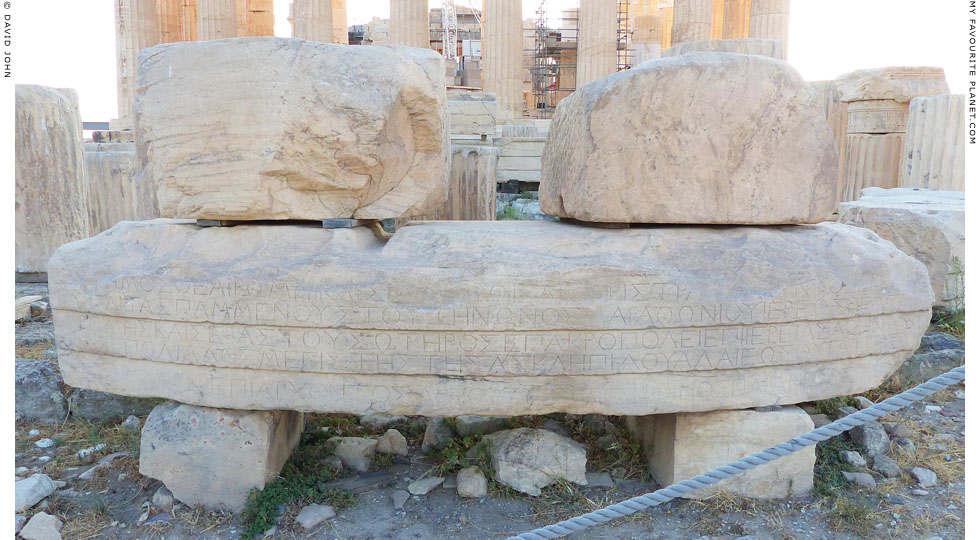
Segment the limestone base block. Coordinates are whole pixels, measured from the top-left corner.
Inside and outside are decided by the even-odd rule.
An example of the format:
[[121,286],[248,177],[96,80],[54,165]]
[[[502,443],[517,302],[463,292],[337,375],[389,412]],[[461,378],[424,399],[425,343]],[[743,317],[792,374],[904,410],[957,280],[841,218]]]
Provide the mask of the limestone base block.
[[450,157],[450,133],[442,57],[434,51],[405,47],[356,47],[274,37],[244,38],[164,44],[146,50],[140,57],[137,99],[134,107],[137,145],[144,176],[156,184],[159,206],[164,217],[224,220],[318,220],[328,218],[382,219],[421,215],[445,199]]
[[838,154],[821,104],[801,76],[788,63],[756,55],[704,52],[654,60],[591,83],[558,103],[542,159],[540,193],[541,209],[545,214],[591,222],[674,224],[784,224],[813,223],[828,219],[833,214],[837,189]]
[[856,200],[860,197],[863,189],[871,187],[888,188],[895,188],[900,186],[900,172],[905,142],[905,133],[891,133],[887,134],[848,134],[846,152],[846,178],[844,187],[841,191],[840,202]]
[[840,204],[839,222],[870,229],[883,239],[891,242],[902,251],[920,261],[927,267],[936,301],[935,306],[950,309],[962,308],[965,266],[965,200],[963,192],[914,189],[892,189],[866,188],[859,200]]
[[965,95],[945,95],[914,98],[910,103],[910,114],[903,157],[901,186],[907,188],[921,188],[939,190],[965,191]]
[[497,167],[500,150],[489,146],[464,146],[453,146],[448,200],[435,211],[427,215],[425,219],[436,220],[495,220],[496,207]]
[[386,241],[365,227],[326,230],[317,225],[207,227],[171,220],[120,223],[104,234],[63,247],[51,260],[49,291],[64,382],[80,388],[243,410],[283,410],[442,416],[509,416],[555,412],[641,415],[789,404],[860,392],[877,386],[915,350],[930,320],[933,294],[925,266],[866,229],[836,224],[777,227],[660,227],[605,229],[560,222],[440,221],[402,227]]
[[739,38],[735,39],[722,39],[704,40],[674,44],[663,52],[663,57],[672,57],[697,52],[724,52],[742,54],[751,54],[764,56],[781,60],[786,60],[785,44],[781,41],[771,39],[753,38]]
[[199,505],[213,509],[223,508],[236,512],[242,510],[251,489],[261,489],[277,475],[293,450],[298,445],[304,422],[304,414],[292,411],[253,411],[207,408],[168,401],[155,407],[146,420],[141,437],[139,470],[142,474],[162,481],[178,500],[190,506]]
[[[642,442],[648,457],[651,474],[661,487],[692,478],[805,433],[813,429],[814,425],[806,411],[794,406],[785,406],[743,410],[729,410],[700,413],[684,413],[627,418],[627,426]],[[726,492],[744,497],[762,499],[779,499],[806,495],[813,489],[813,471],[816,458],[814,445],[802,450],[685,496],[689,498],[703,498],[718,492]]]

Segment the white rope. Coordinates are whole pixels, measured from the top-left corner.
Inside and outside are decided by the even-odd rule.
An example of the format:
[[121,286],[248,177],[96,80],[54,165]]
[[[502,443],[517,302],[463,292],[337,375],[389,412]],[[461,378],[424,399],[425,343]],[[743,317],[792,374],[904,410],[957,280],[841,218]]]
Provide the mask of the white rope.
[[608,507],[512,537],[507,540],[541,540],[557,538],[662,504],[680,496],[693,492],[787,455],[836,436],[851,429],[903,408],[949,386],[965,380],[965,366],[960,366],[900,394],[805,434],[695,477],[647,494],[641,495]]

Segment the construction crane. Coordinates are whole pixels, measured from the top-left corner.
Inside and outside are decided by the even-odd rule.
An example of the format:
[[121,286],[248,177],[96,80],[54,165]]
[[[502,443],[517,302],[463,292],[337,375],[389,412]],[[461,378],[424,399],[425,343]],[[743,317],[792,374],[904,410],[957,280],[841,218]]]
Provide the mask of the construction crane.
[[443,34],[443,49],[444,55],[447,60],[456,60],[457,56],[457,46],[458,28],[455,0],[444,0],[442,9],[444,33]]

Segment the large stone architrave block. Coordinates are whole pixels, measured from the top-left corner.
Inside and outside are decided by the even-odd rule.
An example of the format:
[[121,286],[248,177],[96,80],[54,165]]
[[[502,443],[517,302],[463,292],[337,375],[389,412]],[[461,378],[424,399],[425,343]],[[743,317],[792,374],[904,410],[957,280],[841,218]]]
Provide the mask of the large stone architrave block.
[[[640,439],[648,457],[651,474],[662,487],[689,479],[808,432],[815,427],[806,411],[794,406],[784,406],[751,410],[728,410],[699,413],[684,413],[627,418],[627,426]],[[812,490],[815,459],[815,447],[811,446],[795,453],[685,496],[687,498],[704,498],[719,492],[729,492],[743,497],[765,499],[804,496]]]
[[840,204],[839,222],[870,229],[883,239],[893,243],[900,250],[922,262],[928,269],[937,307],[952,308],[962,308],[965,266],[965,201],[964,192],[898,188],[894,189],[868,188],[863,190],[860,200]]
[[540,199],[543,213],[584,221],[611,222],[704,224],[775,224],[812,223],[828,219],[835,209],[838,157],[821,102],[800,75],[787,63],[755,55],[704,52],[646,62],[636,68],[596,81],[563,100],[556,110],[542,160]]
[[304,423],[304,414],[292,411],[255,411],[219,409],[169,402],[156,406],[147,418],[141,434],[139,469],[142,474],[162,481],[178,500],[189,506],[199,505],[212,509],[226,509],[237,512],[243,509],[250,490],[260,489],[276,477],[300,439]]
[[557,222],[434,222],[403,227],[385,242],[365,228],[327,230],[313,225],[202,227],[184,221],[122,222],[103,235],[64,246],[50,261],[50,295],[62,373],[68,385],[128,395],[167,398],[198,405],[248,410],[286,410],[455,416],[464,414],[503,416],[556,412],[640,415],[788,404],[857,393],[877,386],[915,350],[930,320],[933,294],[925,266],[867,230],[838,224],[780,227],[602,229]]
[[71,89],[60,89],[31,85],[16,85],[15,90],[14,163],[15,249],[16,271],[22,273],[46,273],[48,258],[63,244],[89,237],[89,218],[86,211],[88,194],[84,180],[85,167],[83,153],[82,126],[78,106],[77,93]]
[[874,100],[889,100],[906,103],[915,97],[949,93],[949,87],[946,81],[944,69],[936,67],[911,67],[901,66],[858,70],[837,78],[838,85],[842,92],[842,101],[847,102]]
[[136,130],[143,175],[154,181],[163,217],[234,220],[355,218],[370,219],[420,215],[445,199],[450,155],[450,133],[442,57],[433,51],[406,47],[353,47],[286,38],[257,37],[198,42],[170,43],[141,52],[136,106]]

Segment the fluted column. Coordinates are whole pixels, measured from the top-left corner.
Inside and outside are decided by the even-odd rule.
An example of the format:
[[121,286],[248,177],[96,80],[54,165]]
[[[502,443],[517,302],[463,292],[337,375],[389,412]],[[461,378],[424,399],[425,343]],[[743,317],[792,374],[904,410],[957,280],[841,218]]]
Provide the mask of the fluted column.
[[722,39],[733,39],[748,38],[749,32],[752,0],[725,0],[724,9],[724,15]]
[[238,33],[236,21],[236,0],[197,0],[198,40],[207,40],[237,37]]
[[158,34],[154,0],[115,0],[117,80],[117,111],[118,118],[113,121],[111,128],[115,130],[132,128],[132,107],[135,97],[136,68],[139,52],[143,49],[157,44]]
[[581,0],[580,7],[577,52],[577,71],[576,80],[578,89],[588,83],[616,72],[617,63],[617,43],[618,17],[617,2],[609,0]]
[[181,36],[180,41],[193,41],[198,39],[198,23],[197,8],[198,0],[181,0],[181,5],[180,28]]
[[236,21],[237,35],[240,36],[248,36],[247,27],[248,12],[246,0],[235,0],[236,8]]
[[659,7],[659,11],[661,22],[661,51],[665,50],[672,45],[672,32],[673,22],[674,0],[660,0]]
[[178,42],[183,40],[182,24],[183,16],[183,0],[156,0],[156,20],[158,36],[157,39],[158,43],[163,43]]
[[484,90],[495,93],[498,119],[502,121],[521,117],[523,113],[522,85],[523,81],[523,37],[521,0],[483,0],[484,31],[483,38]]
[[725,0],[712,0],[711,13],[711,22],[710,39],[722,39],[723,31],[725,7]]
[[711,38],[712,5],[712,0],[675,0],[674,5],[672,33],[672,45],[688,42],[707,40]]
[[334,36],[334,43],[343,44],[349,44],[347,9],[347,0],[333,0],[332,4],[333,8]]
[[292,5],[293,25],[293,37],[314,41],[333,43],[333,12],[331,0],[295,0]]
[[784,48],[788,50],[789,28],[790,0],[753,0],[751,7],[749,37],[778,40],[783,42]]
[[245,33],[239,33],[240,36],[274,36],[274,30],[275,19],[274,10],[274,0],[247,0],[246,4],[245,25]]
[[661,20],[659,15],[650,15],[642,14],[635,17],[634,30],[632,36],[632,41],[635,53],[634,60],[634,65],[637,65],[648,60],[660,58],[661,54]]
[[[390,44],[424,48],[429,48],[429,12],[427,0],[390,0],[389,37]],[[518,9],[518,20],[520,20],[520,9]],[[518,36],[519,44],[522,38]]]

